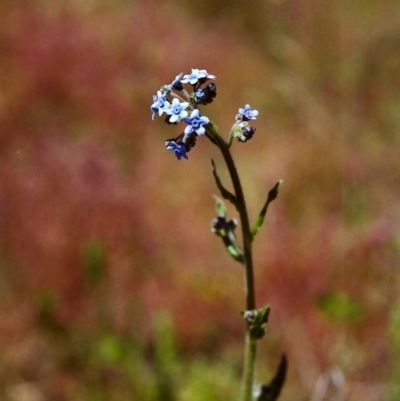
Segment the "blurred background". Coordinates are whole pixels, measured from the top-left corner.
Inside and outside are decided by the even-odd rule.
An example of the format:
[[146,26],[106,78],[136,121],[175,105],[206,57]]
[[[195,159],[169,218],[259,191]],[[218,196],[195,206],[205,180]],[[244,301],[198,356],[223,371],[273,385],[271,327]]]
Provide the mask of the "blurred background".
[[[226,187],[231,186],[218,150],[202,138],[186,160],[177,161],[172,153],[165,151],[164,141],[181,133],[179,127],[165,125],[162,118],[151,119],[152,94],[179,74],[197,67],[217,76],[218,97],[203,111],[226,136],[239,107],[249,103],[259,111],[254,139],[245,144],[235,143],[232,150],[242,178],[252,222],[265,201],[266,193],[280,178],[285,181],[254,243],[258,305],[270,304],[272,311],[267,336],[259,343],[257,381],[269,382],[284,351],[289,357],[289,372],[281,400],[311,400],[317,381],[334,371],[345,380],[341,390],[347,400],[400,400],[400,348],[400,162],[400,2],[393,0],[268,0],[248,1],[60,0],[0,1],[0,355],[0,399],[7,401],[200,401],[236,399],[240,386],[244,325],[239,313],[244,307],[243,278],[240,266],[231,260],[210,229],[216,211],[212,195],[217,193],[209,160],[213,157]],[[238,217],[232,207],[228,218]]]

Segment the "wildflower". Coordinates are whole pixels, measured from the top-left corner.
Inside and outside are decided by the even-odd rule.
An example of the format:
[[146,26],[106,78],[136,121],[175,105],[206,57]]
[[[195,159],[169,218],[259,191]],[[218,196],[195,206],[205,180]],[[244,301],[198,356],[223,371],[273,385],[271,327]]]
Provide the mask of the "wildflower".
[[159,114],[159,116],[161,116],[163,112],[169,109],[171,105],[169,101],[167,99],[167,94],[160,91],[157,91],[157,95],[153,95],[153,103],[151,106],[151,110],[153,114],[151,119],[154,119],[154,115],[157,111]]
[[237,121],[232,127],[230,135],[233,137],[238,139],[238,141],[244,143],[251,139],[256,131],[256,128],[248,125],[250,124],[246,121]]
[[195,98],[196,103],[202,104],[205,105],[212,103],[213,99],[217,96],[216,90],[216,86],[214,83],[210,83],[204,88],[199,88],[195,93],[194,100]]
[[237,139],[241,142],[246,142],[251,139],[256,131],[256,128],[250,126],[246,126],[242,128],[242,132],[240,137]]
[[199,83],[203,83],[207,81],[209,79],[215,79],[217,78],[213,75],[209,74],[208,73],[204,68],[203,70],[199,70],[199,73],[202,75],[204,75],[204,77],[200,77],[199,79]]
[[181,81],[183,74],[184,73],[180,73],[174,80],[171,85],[172,88],[176,90],[181,91],[183,90],[183,85]]
[[188,107],[189,103],[187,102],[182,102],[182,103],[176,98],[174,98],[170,107],[166,110],[165,109],[166,114],[171,116],[168,121],[172,123],[179,122],[185,117],[189,114],[188,113],[185,109]]
[[172,150],[175,154],[179,161],[183,157],[188,159],[186,152],[188,152],[195,146],[197,134],[188,135],[183,132],[177,138],[168,139],[165,143],[167,150]]
[[167,140],[165,143],[167,151],[168,150],[170,150],[174,152],[178,160],[179,160],[183,157],[186,159],[188,159],[186,152],[186,147],[182,144],[177,143],[174,139],[170,139],[172,140]]
[[239,113],[236,118],[237,118],[238,121],[242,121],[255,120],[258,114],[259,114],[257,110],[251,110],[251,108],[249,104],[246,104],[244,110],[243,108],[239,108]]
[[183,79],[182,78],[181,83],[189,83],[192,85],[196,85],[198,82],[201,83],[205,82],[208,79],[215,79],[216,77],[212,75],[208,74],[206,70],[192,69],[192,73],[190,74],[185,75]]
[[209,123],[209,119],[208,118],[204,116],[200,116],[200,113],[198,109],[194,109],[196,110],[193,110],[190,116],[183,119],[183,121],[189,125],[185,128],[184,133],[186,134],[190,134],[194,132],[195,132],[199,135],[204,135],[205,131],[204,124],[208,124]]

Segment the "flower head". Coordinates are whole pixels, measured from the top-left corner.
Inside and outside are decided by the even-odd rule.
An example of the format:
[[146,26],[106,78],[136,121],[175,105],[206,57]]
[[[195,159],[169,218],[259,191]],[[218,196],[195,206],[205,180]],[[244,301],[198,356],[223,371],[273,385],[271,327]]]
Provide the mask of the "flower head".
[[187,153],[196,145],[197,134],[188,135],[183,132],[177,138],[168,139],[165,143],[166,149],[174,152],[179,161],[182,157],[188,159]]
[[246,104],[244,110],[243,108],[239,108],[239,114],[237,115],[237,119],[238,121],[242,121],[255,120],[258,114],[259,114],[257,110],[252,110],[250,105],[248,104]]
[[216,90],[216,86],[214,83],[210,83],[204,88],[200,88],[195,92],[195,96],[194,98],[196,102],[197,103],[201,104],[206,105],[213,102],[213,100],[216,96],[217,95]]
[[187,102],[182,102],[182,103],[176,98],[174,98],[170,107],[166,110],[165,109],[166,114],[171,116],[168,121],[172,123],[179,122],[188,115],[188,113],[185,109],[188,107],[189,103]]
[[167,140],[165,143],[167,151],[168,150],[170,150],[174,152],[178,160],[179,160],[183,157],[186,159],[188,159],[186,152],[186,148],[185,145],[177,143],[174,139],[170,139],[172,140]]
[[205,82],[208,79],[215,79],[216,77],[212,75],[208,74],[206,70],[192,69],[192,73],[190,74],[185,75],[183,79],[181,79],[181,83],[189,83],[192,85],[196,85],[198,82],[201,83]]
[[171,85],[172,88],[176,90],[181,91],[183,90],[183,85],[181,81],[183,74],[184,73],[180,73],[174,80]]
[[194,109],[196,110],[193,110],[190,116],[183,119],[183,121],[189,125],[185,128],[184,133],[186,134],[190,134],[194,132],[195,132],[199,135],[204,135],[206,129],[202,126],[209,123],[209,118],[208,118],[204,116],[200,116],[200,113],[198,109]]
[[151,110],[153,114],[152,119],[154,119],[154,115],[157,111],[159,114],[159,116],[161,116],[163,112],[169,109],[171,105],[169,101],[167,99],[167,94],[160,91],[156,92],[158,94],[153,96],[153,103],[151,106]]
[[256,128],[252,127],[247,125],[248,126],[243,127],[242,130],[241,135],[237,137],[239,141],[244,143],[245,142],[246,142],[252,138],[256,131]]

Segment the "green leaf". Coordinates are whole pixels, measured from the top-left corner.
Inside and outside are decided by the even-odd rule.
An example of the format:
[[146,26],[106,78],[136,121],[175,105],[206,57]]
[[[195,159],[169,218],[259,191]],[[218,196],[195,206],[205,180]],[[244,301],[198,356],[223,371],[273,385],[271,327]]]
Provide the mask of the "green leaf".
[[234,195],[223,186],[219,177],[216,170],[216,166],[214,161],[212,158],[211,160],[213,168],[213,173],[215,180],[216,184],[220,191],[223,198],[230,201],[230,202],[237,207],[237,200],[235,195]]
[[226,248],[228,252],[233,258],[235,260],[241,263],[243,263],[243,254],[241,250],[238,246],[239,245],[236,244],[232,245],[226,246]]
[[279,191],[279,188],[283,181],[281,180],[276,183],[274,187],[269,191],[267,199],[262,209],[259,214],[255,223],[251,231],[252,237],[254,238],[262,224],[263,224],[266,213],[269,205],[272,201],[276,199]]
[[219,197],[216,195],[214,195],[214,197],[216,201],[216,210],[218,215],[221,216],[226,217],[227,213],[227,209],[225,204],[223,200]]
[[282,353],[280,363],[275,374],[275,375],[268,385],[261,385],[260,392],[256,398],[256,401],[275,401],[278,399],[286,378],[287,367],[288,361],[287,363],[287,358],[285,354]]

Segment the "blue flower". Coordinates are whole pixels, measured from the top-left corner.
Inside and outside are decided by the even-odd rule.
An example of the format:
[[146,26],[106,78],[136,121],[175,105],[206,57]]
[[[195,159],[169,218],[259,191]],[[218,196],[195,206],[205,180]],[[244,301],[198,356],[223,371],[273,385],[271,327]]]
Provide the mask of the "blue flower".
[[187,135],[192,133],[195,132],[199,135],[204,135],[206,129],[202,126],[209,123],[209,119],[208,118],[204,116],[200,116],[199,109],[194,109],[196,110],[193,110],[190,116],[183,119],[183,121],[189,125],[185,128],[184,133]]
[[158,112],[160,117],[164,111],[168,110],[171,106],[170,102],[166,99],[167,94],[160,91],[156,93],[158,94],[153,96],[153,103],[151,106],[151,110],[153,114],[151,119],[154,119],[154,115],[157,111]]
[[199,69],[199,74],[202,75],[200,78],[205,81],[208,79],[216,79],[216,77],[214,75],[208,74],[208,72],[204,69],[200,70]]
[[166,114],[170,115],[171,116],[169,120],[172,123],[178,122],[180,121],[188,115],[188,113],[185,109],[187,108],[189,104],[188,102],[184,102],[180,103],[178,99],[174,98],[170,107],[166,111],[165,109]]
[[183,90],[183,85],[181,81],[183,74],[184,73],[180,73],[174,80],[170,86],[176,90],[181,91]]
[[186,159],[188,159],[188,157],[186,153],[186,148],[183,144],[179,144],[177,143],[173,140],[167,140],[165,143],[167,151],[168,150],[170,150],[174,152],[178,160],[179,160],[183,157]]
[[195,93],[194,98],[196,102],[197,103],[205,105],[212,103],[217,94],[216,91],[216,86],[214,83],[210,83],[204,88],[199,88]]
[[251,108],[249,104],[246,104],[244,110],[243,108],[239,108],[239,114],[237,118],[242,121],[255,120],[258,114],[259,114],[257,110],[251,110]]
[[185,75],[183,79],[181,79],[181,83],[190,83],[191,85],[195,85],[199,80],[203,81],[203,82],[208,79],[215,79],[216,77],[212,75],[208,74],[206,70],[192,69],[192,73],[190,74]]

